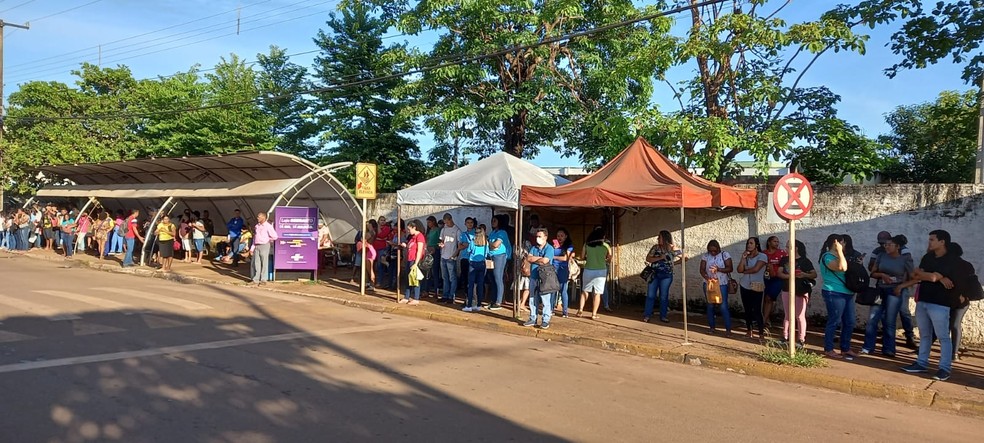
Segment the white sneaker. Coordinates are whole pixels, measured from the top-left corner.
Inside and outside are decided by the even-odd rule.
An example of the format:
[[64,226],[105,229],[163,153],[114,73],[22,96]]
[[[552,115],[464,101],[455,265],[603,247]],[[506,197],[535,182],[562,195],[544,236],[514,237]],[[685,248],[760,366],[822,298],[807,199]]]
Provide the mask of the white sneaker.
[[472,308],[470,307],[465,307],[461,309],[463,310],[461,311],[466,312],[472,312]]

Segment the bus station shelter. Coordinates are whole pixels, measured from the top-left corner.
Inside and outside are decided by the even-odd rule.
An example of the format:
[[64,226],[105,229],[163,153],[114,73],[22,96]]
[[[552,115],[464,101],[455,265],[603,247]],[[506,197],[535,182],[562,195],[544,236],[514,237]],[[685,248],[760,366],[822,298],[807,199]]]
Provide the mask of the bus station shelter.
[[[223,155],[150,158],[100,163],[53,165],[40,168],[49,184],[38,190],[34,199],[84,201],[79,212],[85,212],[91,205],[98,205],[110,211],[138,209],[144,214],[157,210],[150,226],[154,226],[161,215],[182,212],[186,208],[209,213],[215,227],[214,235],[227,235],[226,222],[237,208],[248,223],[256,221],[256,214],[263,212],[272,213],[276,206],[317,207],[320,219],[326,223],[336,243],[353,243],[363,217],[360,207],[347,189],[332,173],[352,166],[351,161],[321,166],[289,154],[271,151],[250,151]],[[147,237],[152,236],[148,228]]]

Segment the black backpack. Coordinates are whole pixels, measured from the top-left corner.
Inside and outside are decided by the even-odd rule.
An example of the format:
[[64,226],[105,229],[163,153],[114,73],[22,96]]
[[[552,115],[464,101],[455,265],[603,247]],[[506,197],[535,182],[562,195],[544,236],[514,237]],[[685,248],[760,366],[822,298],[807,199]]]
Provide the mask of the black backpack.
[[551,263],[546,264],[540,264],[537,269],[538,277],[538,289],[540,294],[547,294],[559,292],[561,288],[555,266]]
[[849,261],[847,270],[844,275],[844,281],[846,288],[855,293],[859,293],[866,290],[870,284],[870,277],[866,268],[862,264],[855,261]]

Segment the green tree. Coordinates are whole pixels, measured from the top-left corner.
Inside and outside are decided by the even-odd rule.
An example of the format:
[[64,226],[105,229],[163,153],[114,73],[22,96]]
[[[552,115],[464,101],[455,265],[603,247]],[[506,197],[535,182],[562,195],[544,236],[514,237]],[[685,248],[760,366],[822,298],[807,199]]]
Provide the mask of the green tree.
[[109,161],[131,158],[142,150],[143,142],[133,133],[134,121],[124,118],[88,119],[83,117],[117,115],[129,112],[135,105],[134,95],[137,85],[129,69],[122,66],[115,68],[101,68],[84,63],[80,69],[72,72],[78,78],[75,88],[59,82],[28,82],[10,95],[8,113],[4,121],[5,133],[2,143],[3,162],[0,177],[4,177],[4,187],[18,192],[30,192],[38,186],[36,168],[52,164]]
[[408,67],[428,70],[413,82],[423,112],[435,117],[443,127],[466,129],[456,136],[470,139],[467,144],[483,156],[500,150],[519,157],[534,157],[541,148],[550,146],[589,161],[602,156],[597,141],[609,132],[629,127],[609,120],[624,120],[646,108],[652,91],[651,76],[670,63],[671,40],[668,36],[669,19],[649,20],[613,30],[557,41],[561,37],[653,13],[660,5],[639,9],[629,0],[598,2],[567,0],[532,2],[524,0],[449,2],[419,2],[410,7],[406,2],[375,2],[402,32],[410,34],[435,31],[440,33],[431,51],[407,53]]
[[898,107],[885,118],[893,132],[878,138],[889,147],[888,156],[895,161],[894,166],[886,171],[887,179],[900,182],[965,183],[973,181],[977,147],[977,125],[978,112],[976,91],[971,90],[963,93],[952,91],[943,91],[934,102]]
[[[322,126],[325,130],[321,137],[327,145],[328,161],[366,161],[378,164],[378,188],[380,192],[392,192],[405,186],[419,182],[425,176],[425,166],[416,141],[408,136],[414,131],[413,121],[397,117],[407,103],[397,98],[393,92],[403,85],[404,80],[394,77],[387,80],[342,87],[337,86],[391,75],[400,68],[391,56],[396,51],[404,51],[400,45],[384,46],[382,38],[388,27],[385,21],[372,15],[368,7],[358,2],[340,10],[339,14],[332,14],[327,22],[328,31],[319,31],[315,43],[323,50],[315,60],[315,76],[322,91],[317,93]],[[354,172],[340,176],[350,186],[354,185]]]
[[190,71],[163,79],[146,81],[141,85],[144,114],[140,126],[140,134],[151,144],[148,154],[157,155],[196,155],[217,154],[247,150],[267,150],[273,148],[276,140],[272,131],[275,117],[263,111],[257,102],[259,92],[255,73],[234,53],[229,59],[222,58],[213,71],[204,75],[204,83],[198,73],[197,67],[193,67]]
[[312,100],[302,92],[310,89],[306,68],[295,63],[290,62],[285,50],[276,46],[271,46],[269,54],[256,54],[260,69],[257,75],[258,89],[262,98],[261,109],[274,120],[270,130],[277,141],[277,150],[295,155],[314,161],[318,160],[320,148],[314,139],[320,130],[315,119]]
[[[852,28],[858,24],[829,12],[815,20],[789,24],[780,15],[787,2],[775,4],[762,0],[750,0],[697,7],[698,0],[686,0],[678,3],[691,5],[690,28],[686,38],[680,41],[677,66],[697,71],[695,76],[676,85],[666,82],[674,91],[680,107],[679,111],[652,110],[641,119],[643,128],[641,132],[686,166],[703,168],[705,177],[720,180],[736,173],[735,159],[740,155],[750,156],[765,170],[769,161],[797,157],[801,164],[812,158],[802,148],[794,154],[794,148],[808,141],[824,140],[824,146],[834,141],[854,140],[859,143],[862,136],[856,127],[837,118],[835,106],[841,98],[824,86],[808,87],[802,84],[803,76],[824,53],[854,50],[863,54],[866,36],[855,33]],[[861,162],[852,154],[844,165],[865,166],[866,169],[831,170],[827,164],[823,169],[825,173],[840,176],[873,174],[874,157]],[[871,148],[859,152],[873,154]]]
[[984,39],[984,0],[955,0],[934,2],[919,0],[865,0],[854,6],[841,6],[837,12],[845,17],[857,18],[872,27],[902,20],[902,28],[892,35],[891,50],[904,58],[885,70],[887,75],[892,78],[902,69],[920,69],[947,59],[964,66],[962,77],[966,82],[978,84],[984,71],[984,50],[980,47]]

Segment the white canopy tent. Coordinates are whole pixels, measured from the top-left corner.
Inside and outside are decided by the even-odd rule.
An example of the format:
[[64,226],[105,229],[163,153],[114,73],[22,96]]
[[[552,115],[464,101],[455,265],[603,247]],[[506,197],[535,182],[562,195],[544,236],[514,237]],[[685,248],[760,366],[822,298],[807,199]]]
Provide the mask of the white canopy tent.
[[[398,217],[403,218],[403,206],[489,207],[494,215],[496,210],[515,212],[519,207],[520,190],[524,186],[535,186],[552,187],[569,183],[569,180],[554,175],[527,161],[503,152],[499,152],[477,162],[446,173],[427,181],[397,192]],[[514,239],[520,239],[518,232],[521,222],[514,217]],[[522,246],[522,243],[513,245],[514,249]],[[518,305],[514,309],[514,314],[518,314]]]
[[520,189],[524,186],[540,186],[551,187],[568,183],[568,180],[555,176],[528,162],[506,153],[501,152],[474,163],[397,192],[397,205],[482,206],[514,210],[518,209]]

